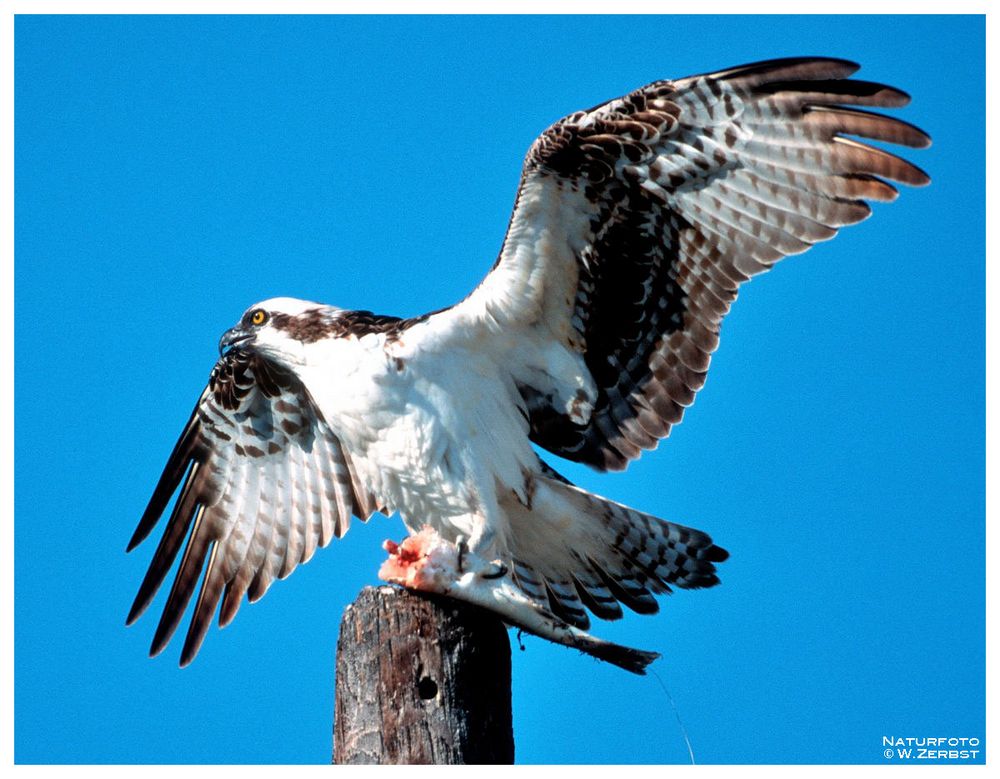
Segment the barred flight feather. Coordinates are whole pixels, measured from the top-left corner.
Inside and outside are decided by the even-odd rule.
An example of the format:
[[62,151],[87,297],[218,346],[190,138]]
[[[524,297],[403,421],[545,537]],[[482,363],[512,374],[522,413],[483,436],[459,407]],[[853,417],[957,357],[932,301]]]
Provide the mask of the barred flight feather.
[[[801,58],[771,61],[673,81],[662,81],[558,121],[535,141],[526,158],[520,193],[543,192],[566,203],[553,213],[579,212],[588,227],[578,233],[563,224],[538,224],[539,215],[520,195],[496,270],[509,280],[523,277],[532,266],[578,275],[576,294],[570,309],[553,297],[542,302],[539,326],[565,317],[577,335],[566,342],[582,356],[598,388],[588,421],[581,424],[556,405],[546,405],[539,399],[558,399],[558,393],[526,391],[533,440],[556,454],[603,469],[621,469],[668,434],[705,380],[678,375],[680,365],[704,372],[739,285],[786,256],[803,252],[871,214],[866,200],[887,201],[898,194],[888,180],[920,187],[929,180],[924,172],[899,157],[846,135],[917,148],[928,146],[929,136],[907,122],[852,107],[895,108],[910,100],[902,91],[873,82],[846,80],[859,66],[841,59]],[[488,277],[463,305],[466,311],[490,306],[483,299],[502,292]],[[544,230],[565,237],[566,249],[535,250],[532,240]],[[501,289],[505,300],[519,299],[508,284]]]
[[164,512],[172,494],[181,488],[165,530],[127,618],[130,625],[148,608],[187,538],[185,550],[149,652],[155,656],[169,643],[201,578],[201,587],[181,656],[182,666],[191,661],[199,649],[221,598],[220,627],[233,620],[244,594],[252,602],[262,597],[274,579],[287,576],[316,549],[347,530],[350,512],[367,521],[374,501],[368,496],[359,507],[355,497],[368,491],[353,481],[340,445],[297,376],[257,354],[235,349],[225,353],[214,368],[209,382],[172,454],[128,548],[132,549],[148,535]]

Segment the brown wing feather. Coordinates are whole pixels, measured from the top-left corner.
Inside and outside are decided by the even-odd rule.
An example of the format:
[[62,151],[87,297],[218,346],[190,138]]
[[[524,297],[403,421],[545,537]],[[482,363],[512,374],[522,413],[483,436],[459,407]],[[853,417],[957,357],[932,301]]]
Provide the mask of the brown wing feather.
[[[704,383],[710,356],[718,345],[720,326],[743,281],[869,215],[867,200],[892,200],[898,193],[885,179],[913,185],[927,184],[928,175],[905,160],[844,135],[916,147],[928,146],[929,138],[913,125],[849,106],[895,107],[907,104],[908,95],[885,85],[847,79],[859,66],[842,60],[806,58],[763,62],[672,82],[659,82],[556,123],[537,140],[526,159],[522,191],[529,181],[554,180],[560,197],[579,199],[578,212],[590,214],[589,228],[574,250],[579,275],[576,298],[567,314],[578,334],[574,340],[599,390],[589,423],[577,424],[543,392],[522,387],[534,441],[557,454],[604,469],[621,469],[668,434]],[[517,230],[519,213],[515,210],[511,230]]]
[[176,491],[181,490],[126,621],[130,625],[148,608],[187,538],[186,547],[151,646],[151,655],[162,651],[173,636],[201,578],[202,584],[181,654],[181,665],[187,665],[197,654],[221,598],[220,626],[231,622],[244,595],[256,601],[275,578],[282,578],[311,556],[314,550],[347,531],[351,514],[367,519],[377,501],[354,479],[345,450],[326,424],[299,379],[257,354],[237,349],[227,352],[214,367],[209,383],[173,451],[128,549],[133,549],[151,532]]

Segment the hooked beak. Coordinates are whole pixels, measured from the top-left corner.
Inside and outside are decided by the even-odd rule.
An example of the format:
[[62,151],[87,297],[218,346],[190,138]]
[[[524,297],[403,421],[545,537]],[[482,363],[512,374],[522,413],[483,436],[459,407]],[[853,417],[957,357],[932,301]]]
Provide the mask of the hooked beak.
[[237,346],[254,338],[254,334],[246,331],[241,327],[237,326],[226,331],[221,338],[219,344],[219,350],[220,356],[224,353],[227,348]]

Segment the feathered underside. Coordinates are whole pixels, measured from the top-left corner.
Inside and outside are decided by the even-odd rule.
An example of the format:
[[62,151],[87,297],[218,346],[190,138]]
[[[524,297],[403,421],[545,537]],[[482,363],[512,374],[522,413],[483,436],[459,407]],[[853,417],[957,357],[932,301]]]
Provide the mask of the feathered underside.
[[914,185],[927,184],[927,175],[906,161],[847,135],[913,147],[927,147],[930,138],[910,124],[852,106],[891,108],[906,105],[908,96],[892,87],[847,78],[859,66],[839,59],[804,58],[771,61],[673,81],[661,81],[557,122],[535,141],[526,158],[518,198],[499,260],[490,275],[455,311],[466,318],[517,328],[532,328],[539,338],[555,338],[583,356],[598,393],[588,421],[575,420],[549,386],[529,382],[521,389],[530,415],[532,440],[558,455],[603,469],[619,470],[668,435],[704,383],[711,355],[718,345],[721,323],[742,283],[787,255],[800,253],[870,215],[869,201],[891,201],[898,194],[888,180]]

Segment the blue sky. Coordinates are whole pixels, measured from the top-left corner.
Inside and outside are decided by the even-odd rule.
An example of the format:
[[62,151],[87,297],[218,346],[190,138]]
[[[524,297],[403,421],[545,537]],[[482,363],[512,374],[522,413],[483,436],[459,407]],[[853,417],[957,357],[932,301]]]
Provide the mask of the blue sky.
[[[219,632],[214,627],[193,666],[178,670],[179,640],[153,661],[145,657],[165,596],[131,629],[123,621],[156,542],[125,556],[124,547],[215,359],[218,338],[254,300],[289,295],[400,315],[418,314],[461,299],[490,267],[503,237],[524,151],[558,117],[650,82],[777,56],[821,54],[859,60],[862,77],[899,86],[915,98],[899,115],[933,135],[932,149],[907,153],[935,179],[842,235],[747,285],[726,324],[706,387],[673,435],[624,474],[602,475],[568,464],[561,469],[582,486],[654,514],[705,529],[731,552],[717,589],[671,595],[658,615],[595,625],[597,635],[663,653],[654,669],[670,690],[700,763],[880,763],[883,736],[984,736],[984,24],[981,17],[565,17],[561,18],[37,17],[16,19],[15,82],[15,760],[22,763],[320,763],[330,759],[335,638],[341,611],[377,573],[384,538],[404,535],[398,518],[358,525]],[[688,750],[659,680],[638,677],[528,636],[523,653],[513,644],[516,759],[526,763],[686,763]]]

